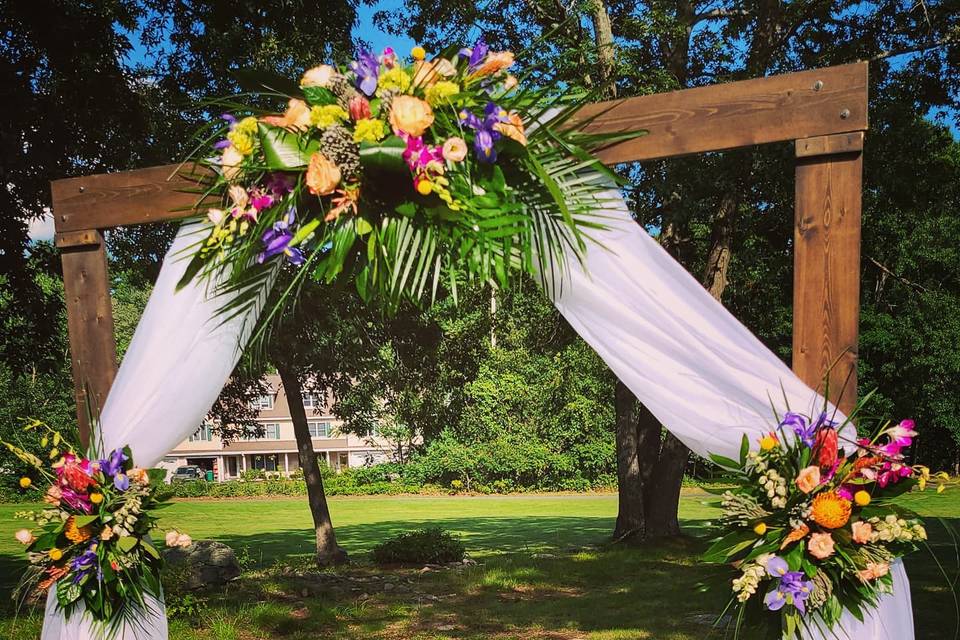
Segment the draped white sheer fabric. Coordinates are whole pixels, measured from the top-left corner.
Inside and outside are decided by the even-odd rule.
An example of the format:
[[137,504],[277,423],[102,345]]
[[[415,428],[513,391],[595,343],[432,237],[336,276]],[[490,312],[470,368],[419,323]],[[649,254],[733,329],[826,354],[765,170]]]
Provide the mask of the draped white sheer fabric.
[[[185,271],[190,247],[204,239],[210,231],[204,224],[188,223],[183,225],[167,254],[156,284],[101,413],[101,432],[105,451],[130,444],[136,465],[147,468],[154,466],[163,456],[198,428],[215,401],[238,360],[244,343],[255,320],[255,312],[224,322],[214,316],[225,300],[212,294],[213,284],[195,281],[177,292],[176,285]],[[74,615],[66,622],[57,607],[55,594],[52,589],[48,594],[42,640],[101,640],[87,616]],[[163,602],[150,602],[138,625],[130,625],[118,636],[118,640],[167,640],[168,634]]]
[[[743,433],[755,444],[760,435],[772,429],[774,406],[780,415],[789,403],[790,409],[815,416],[823,407],[823,398],[807,386],[633,220],[617,191],[606,194],[606,230],[594,235],[598,242],[588,247],[583,268],[571,259],[553,301],[565,318],[667,429],[702,457],[714,453],[736,458]],[[861,623],[847,612],[837,636],[854,640],[911,640],[914,636],[909,584],[901,562],[893,565],[894,591]]]
[[[572,258],[554,302],[569,322],[664,425],[697,453],[735,456],[744,432],[753,440],[772,427],[773,405],[781,413],[785,408],[784,396],[792,409],[813,414],[823,402],[631,219],[618,193],[610,193],[608,229],[595,235],[599,245],[588,248],[583,269]],[[180,252],[203,236],[201,225],[185,225],[167,256],[153,294],[122,365],[101,417],[106,449],[130,443],[138,465],[150,466],[196,429],[212,405],[236,363],[253,315],[221,325],[213,316],[224,301],[208,298],[209,290],[197,282],[178,292],[174,288],[187,265]],[[885,598],[881,608],[861,623],[848,614],[835,637],[857,640],[911,640],[914,636],[909,584],[900,563],[893,566],[894,592]],[[52,596],[48,601],[42,640],[100,640],[86,621],[78,616],[64,622]],[[143,628],[127,630],[121,640],[166,640],[167,628],[162,603],[155,603],[156,615],[144,615]]]

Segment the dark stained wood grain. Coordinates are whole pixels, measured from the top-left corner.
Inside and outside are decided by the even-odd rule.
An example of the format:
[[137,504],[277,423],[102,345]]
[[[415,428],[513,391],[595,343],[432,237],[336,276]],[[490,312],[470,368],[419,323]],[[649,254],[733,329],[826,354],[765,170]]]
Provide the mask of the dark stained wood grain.
[[597,155],[606,163],[651,160],[781,141],[786,141],[867,129],[867,62],[756,79],[588,105],[581,110],[574,122],[583,122],[595,117],[583,129],[588,132],[620,132],[646,128],[648,135],[603,149]]
[[211,173],[203,167],[165,165],[150,168],[58,180],[51,183],[55,229],[59,233],[91,229],[106,229],[111,227],[183,218],[190,215],[199,198],[197,178],[209,178]]
[[78,423],[82,442],[86,445],[90,434],[87,412],[87,402],[94,415],[98,415],[114,379],[117,370],[115,337],[107,269],[106,249],[101,231],[94,231],[99,242],[62,248],[62,260],[65,296],[72,363],[72,370],[75,387]]
[[824,390],[824,378],[829,371],[829,397],[848,413],[856,402],[859,308],[861,217],[862,152],[848,153],[805,157],[797,160],[796,171],[793,369],[797,375],[812,387]]

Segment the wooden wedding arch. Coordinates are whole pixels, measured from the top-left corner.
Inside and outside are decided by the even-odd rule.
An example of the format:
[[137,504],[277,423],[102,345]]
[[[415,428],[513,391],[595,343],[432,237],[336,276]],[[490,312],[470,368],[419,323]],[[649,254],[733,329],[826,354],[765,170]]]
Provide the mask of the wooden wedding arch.
[[[862,158],[864,132],[868,125],[868,63],[853,64],[589,105],[584,114],[600,114],[586,129],[593,131],[649,130],[646,136],[606,148],[599,155],[606,164],[653,160],[776,142],[795,141],[795,174],[793,371],[815,389],[830,369],[831,389],[838,389],[849,379],[840,407],[849,409],[855,401],[859,307]],[[61,249],[72,365],[81,435],[86,440],[86,396],[89,389],[91,406],[100,408],[115,377],[117,363],[104,230],[118,226],[156,222],[186,217],[197,195],[188,191],[192,183],[176,174],[176,165],[56,180],[51,183],[56,246]]]

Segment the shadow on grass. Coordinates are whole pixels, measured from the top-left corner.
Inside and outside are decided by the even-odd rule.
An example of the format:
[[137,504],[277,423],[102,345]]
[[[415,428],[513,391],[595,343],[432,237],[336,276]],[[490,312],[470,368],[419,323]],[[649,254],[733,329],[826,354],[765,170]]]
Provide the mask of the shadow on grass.
[[[272,571],[267,578],[248,577],[211,597],[210,607],[195,631],[185,622],[175,622],[184,638],[201,638],[219,623],[250,630],[254,637],[307,638],[322,632],[331,638],[509,638],[571,640],[590,634],[592,640],[622,640],[628,638],[685,639],[723,637],[709,625],[726,602],[729,576],[716,568],[695,564],[704,546],[702,539],[686,537],[637,548],[607,547],[613,519],[602,517],[478,517],[419,519],[412,512],[410,519],[337,527],[338,538],[356,560],[364,561],[372,545],[398,533],[426,526],[439,526],[458,533],[480,565],[459,571],[428,572],[375,570],[361,566],[346,571],[381,575],[410,583],[413,593],[382,593],[375,590],[304,592],[298,580]],[[953,638],[956,622],[953,593],[936,562],[925,551],[907,557],[918,640]],[[311,556],[314,535],[309,529],[238,536],[227,533],[216,538],[238,550],[245,550],[265,568],[282,559]],[[960,566],[952,539],[937,519],[928,519],[930,541],[950,579],[956,581]],[[0,555],[0,581],[6,599],[24,562],[18,557]],[[695,587],[712,576],[722,583],[704,594]],[[686,532],[702,533],[705,521],[684,521]]]

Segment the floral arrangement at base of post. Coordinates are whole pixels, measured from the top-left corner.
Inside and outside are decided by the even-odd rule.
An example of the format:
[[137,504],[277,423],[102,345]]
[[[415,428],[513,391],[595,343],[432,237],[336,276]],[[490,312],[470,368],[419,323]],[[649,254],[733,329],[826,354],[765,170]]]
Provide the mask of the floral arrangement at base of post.
[[[42,484],[27,475],[20,479],[20,489],[36,494],[47,506],[41,510],[20,512],[16,516],[31,521],[31,527],[16,531],[15,538],[25,546],[29,565],[17,588],[16,595],[20,602],[43,601],[49,588],[54,587],[57,602],[67,620],[76,615],[90,615],[106,637],[113,637],[123,628],[137,627],[144,614],[163,615],[151,609],[149,597],[161,599],[160,571],[163,557],[148,536],[157,519],[153,512],[162,505],[145,469],[134,466],[129,447],[119,448],[101,456],[92,450],[84,456],[57,431],[39,421],[30,421],[23,429],[40,433],[39,444],[45,448],[44,459],[13,443],[0,441],[9,451],[34,469],[33,473]],[[176,546],[190,545],[189,537],[178,534],[172,542]]]
[[[514,53],[491,50],[482,39],[465,49],[451,49],[431,58],[417,46],[405,60],[388,47],[379,55],[364,50],[346,67],[323,64],[306,71],[298,83],[260,71],[234,74],[246,93],[205,103],[208,112],[227,111],[203,128],[190,162],[211,167],[216,175],[207,184],[196,214],[211,225],[207,239],[190,250],[192,259],[180,284],[228,268],[230,288],[238,295],[224,311],[238,314],[258,302],[280,272],[292,274],[267,319],[292,299],[304,277],[328,283],[342,274],[350,275],[363,299],[379,298],[389,309],[404,299],[434,298],[441,284],[456,298],[458,282],[477,280],[505,286],[513,273],[524,272],[552,282],[568,249],[579,256],[592,230],[602,228],[603,193],[620,180],[590,153],[596,149],[641,135],[640,131],[598,135],[582,131],[592,118],[576,119],[575,113],[589,98],[540,77],[536,87],[512,75]],[[286,101],[286,111],[277,114],[258,106]]]
[[[924,490],[933,483],[943,492],[948,475],[906,463],[904,452],[917,434],[913,420],[882,424],[872,438],[846,439],[845,432],[857,433],[849,419],[838,425],[825,411],[815,418],[788,411],[774,430],[761,438],[753,451],[744,435],[738,461],[714,454],[709,457],[729,472],[736,487],[722,492],[721,533],[702,558],[708,562],[732,564],[740,574],[732,582],[733,597],[719,620],[734,609],[735,638],[743,627],[766,627],[769,637],[797,638],[813,628],[829,634],[846,609],[859,619],[892,589],[891,563],[925,544],[927,533],[918,516],[894,502],[894,498],[911,489]],[[865,400],[850,415],[857,415]]]

